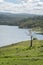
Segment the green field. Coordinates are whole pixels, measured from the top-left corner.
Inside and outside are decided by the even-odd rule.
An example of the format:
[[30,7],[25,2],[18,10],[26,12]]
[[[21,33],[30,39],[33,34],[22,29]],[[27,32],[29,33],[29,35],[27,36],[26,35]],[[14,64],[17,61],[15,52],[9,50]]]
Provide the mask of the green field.
[[0,48],[0,65],[43,65],[43,40],[33,40],[33,47],[32,48],[28,47],[30,46],[30,41],[27,41],[21,42],[7,46],[3,47]]

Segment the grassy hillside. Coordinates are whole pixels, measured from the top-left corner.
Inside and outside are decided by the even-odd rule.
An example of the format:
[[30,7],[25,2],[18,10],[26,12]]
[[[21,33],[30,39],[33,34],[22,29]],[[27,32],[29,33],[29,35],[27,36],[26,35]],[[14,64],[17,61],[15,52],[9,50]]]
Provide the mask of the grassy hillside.
[[30,46],[30,41],[21,42],[19,43],[10,45],[5,47],[1,47],[0,50],[0,65],[43,65],[43,40],[38,41],[40,40],[33,40],[33,47],[32,48],[28,47]]

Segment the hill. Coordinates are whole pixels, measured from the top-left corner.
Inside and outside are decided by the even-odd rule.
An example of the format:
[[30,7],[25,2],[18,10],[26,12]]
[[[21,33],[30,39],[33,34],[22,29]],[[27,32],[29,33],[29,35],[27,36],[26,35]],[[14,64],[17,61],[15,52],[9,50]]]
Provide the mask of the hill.
[[38,27],[43,28],[43,16],[36,16],[32,17],[26,18],[20,21],[19,23],[19,27],[24,28],[34,28]]
[[[5,25],[9,24],[10,25],[11,24],[13,25],[19,24],[17,23],[25,19],[30,17],[31,18],[37,15],[29,14],[17,14],[5,13],[0,13],[0,24],[4,24],[2,25],[7,24]],[[15,23],[16,23],[17,24],[15,24]]]
[[39,15],[27,14],[22,13],[24,14],[17,14],[5,13],[0,13],[0,25],[13,25],[11,26],[15,25],[13,26],[19,26],[21,28],[33,28],[36,27],[34,28],[38,27],[43,28],[43,16]]
[[25,18],[31,17],[35,15],[30,14],[32,15],[28,14],[17,14],[5,13],[0,13],[0,25],[18,25],[18,22]]
[[0,65],[43,65],[43,40],[33,40],[33,47],[31,48],[29,47],[30,43],[30,41],[21,42],[4,47],[1,47],[0,50]]

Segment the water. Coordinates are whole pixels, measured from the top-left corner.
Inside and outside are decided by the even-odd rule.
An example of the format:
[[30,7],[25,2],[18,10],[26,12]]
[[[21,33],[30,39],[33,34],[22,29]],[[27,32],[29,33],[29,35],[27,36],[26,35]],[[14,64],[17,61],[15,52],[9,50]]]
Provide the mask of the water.
[[[12,26],[0,25],[0,47],[3,46],[8,45],[13,43],[22,42],[20,41],[30,40],[30,36],[29,36],[26,34],[27,30],[28,29],[19,29],[18,26]],[[37,38],[42,40],[43,39],[43,35],[37,35],[39,34],[35,35],[35,34],[33,35],[37,37]]]

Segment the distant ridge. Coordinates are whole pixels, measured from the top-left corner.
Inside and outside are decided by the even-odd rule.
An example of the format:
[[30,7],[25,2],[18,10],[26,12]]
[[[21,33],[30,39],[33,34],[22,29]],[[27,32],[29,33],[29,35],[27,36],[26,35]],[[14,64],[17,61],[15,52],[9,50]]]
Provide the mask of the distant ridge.
[[14,26],[25,27],[29,28],[30,27],[43,27],[42,23],[43,25],[43,15],[30,14],[24,13],[12,14],[13,13],[0,12],[0,25],[9,25],[13,26],[14,24]]

